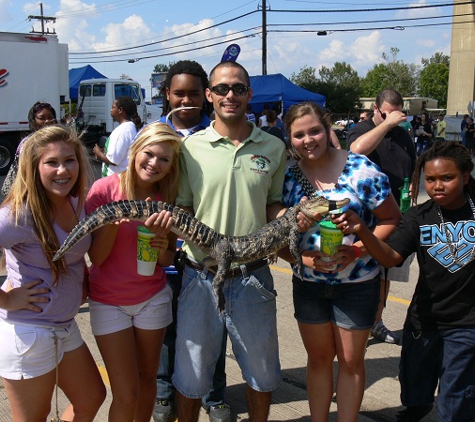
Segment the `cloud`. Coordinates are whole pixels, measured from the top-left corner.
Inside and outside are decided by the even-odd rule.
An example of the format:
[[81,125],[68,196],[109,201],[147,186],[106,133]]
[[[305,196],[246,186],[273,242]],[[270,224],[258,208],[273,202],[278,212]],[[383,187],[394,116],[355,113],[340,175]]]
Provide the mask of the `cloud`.
[[438,44],[437,43],[435,39],[419,39],[416,41],[416,45],[429,48],[433,47]]
[[12,1],[8,0],[0,0],[0,22],[11,22],[12,18],[10,11],[14,9],[13,8],[14,6]]
[[56,14],[57,19],[55,27],[60,42],[69,44],[69,51],[91,50],[91,45],[95,42],[95,36],[87,32],[91,21],[100,15],[97,13],[95,4],[88,4],[79,0],[61,0],[59,8]]
[[406,10],[398,11],[395,16],[398,18],[415,18],[432,17],[436,17],[442,15],[442,9],[437,7],[419,8],[415,8],[418,6],[426,6],[430,4],[425,0],[420,0],[409,4],[410,9]]

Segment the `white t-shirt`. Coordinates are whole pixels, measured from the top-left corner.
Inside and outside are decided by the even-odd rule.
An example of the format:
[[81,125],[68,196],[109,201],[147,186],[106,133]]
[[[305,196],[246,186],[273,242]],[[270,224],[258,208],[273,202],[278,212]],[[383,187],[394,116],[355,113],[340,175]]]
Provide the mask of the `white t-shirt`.
[[106,156],[112,163],[116,164],[115,166],[103,164],[103,176],[106,170],[107,172],[107,176],[111,175],[115,173],[120,173],[126,170],[128,163],[128,157],[129,149],[135,138],[137,131],[135,124],[129,121],[126,121],[119,125],[111,134],[106,144]]

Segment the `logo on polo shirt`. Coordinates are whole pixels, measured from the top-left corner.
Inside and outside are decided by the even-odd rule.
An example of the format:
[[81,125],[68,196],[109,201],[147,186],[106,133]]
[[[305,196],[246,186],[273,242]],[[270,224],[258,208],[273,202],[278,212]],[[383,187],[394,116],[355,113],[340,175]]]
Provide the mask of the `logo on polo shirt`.
[[260,155],[255,155],[251,157],[251,160],[252,164],[256,167],[251,167],[251,169],[250,170],[258,174],[268,174],[269,170],[270,161],[267,157]]

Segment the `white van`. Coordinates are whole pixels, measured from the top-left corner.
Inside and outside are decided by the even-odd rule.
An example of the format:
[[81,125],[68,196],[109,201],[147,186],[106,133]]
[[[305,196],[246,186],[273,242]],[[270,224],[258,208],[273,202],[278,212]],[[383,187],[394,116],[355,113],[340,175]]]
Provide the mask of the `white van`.
[[118,98],[122,96],[127,96],[132,98],[137,106],[137,112],[144,124],[147,122],[147,110],[142,91],[139,82],[125,79],[91,79],[81,81],[79,89],[78,108],[78,118],[90,134],[95,137],[93,134],[104,136],[108,136],[119,124],[113,121],[110,112],[113,102]]

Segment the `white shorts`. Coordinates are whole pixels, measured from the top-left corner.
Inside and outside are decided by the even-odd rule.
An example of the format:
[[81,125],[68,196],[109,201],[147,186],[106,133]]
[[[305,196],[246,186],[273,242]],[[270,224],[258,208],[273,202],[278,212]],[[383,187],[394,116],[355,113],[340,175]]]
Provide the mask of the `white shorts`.
[[[0,319],[0,377],[12,380],[29,379],[41,376],[53,370],[62,359],[65,353],[79,348],[83,342],[79,329],[75,321],[65,328],[45,327],[14,323]],[[58,359],[56,363],[55,346],[55,334],[58,340]]]
[[90,321],[93,334],[97,336],[109,334],[123,330],[132,327],[148,330],[157,330],[168,326],[172,321],[172,290],[167,284],[166,287],[150,299],[136,305],[124,306],[117,306],[105,304],[91,300],[89,301],[90,317]]

